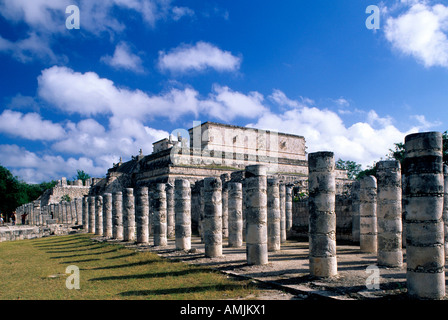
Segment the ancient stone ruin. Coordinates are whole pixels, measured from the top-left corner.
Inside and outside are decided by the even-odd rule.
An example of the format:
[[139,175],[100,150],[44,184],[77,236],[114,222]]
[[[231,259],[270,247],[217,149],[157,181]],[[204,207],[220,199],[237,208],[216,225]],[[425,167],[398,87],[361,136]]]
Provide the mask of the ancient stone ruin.
[[[309,276],[323,279],[337,277],[339,273],[337,247],[339,241],[358,246],[359,251],[377,255],[377,265],[389,268],[406,268],[406,283],[409,296],[422,299],[441,299],[445,297],[445,255],[446,245],[444,228],[448,219],[444,184],[447,180],[442,161],[442,135],[436,132],[413,134],[405,137],[406,157],[402,168],[398,161],[380,161],[377,165],[377,177],[366,177],[359,181],[348,180],[346,172],[335,169],[334,154],[330,151],[311,153],[306,157],[304,137],[207,122],[195,126],[188,131],[190,140],[170,137],[154,143],[154,153],[145,156],[142,152],[127,162],[119,162],[109,169],[105,178],[93,180],[84,185],[69,183],[63,178],[57,188],[35,201],[17,208],[18,216],[26,211],[28,224],[37,226],[58,223],[81,227],[86,232],[114,240],[163,247],[173,240],[176,250],[190,252],[193,237],[200,237],[204,247],[204,258],[214,259],[225,255],[223,248],[245,248],[247,266],[260,266],[269,264],[271,254],[277,254],[288,241],[308,242]],[[60,195],[63,191],[72,196],[72,201],[62,201]]]

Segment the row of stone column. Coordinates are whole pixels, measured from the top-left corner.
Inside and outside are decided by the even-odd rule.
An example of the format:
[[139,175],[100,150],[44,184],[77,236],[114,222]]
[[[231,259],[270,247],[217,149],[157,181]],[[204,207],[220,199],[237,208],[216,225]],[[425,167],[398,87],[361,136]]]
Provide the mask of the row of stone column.
[[82,209],[83,203],[81,198],[77,198],[71,201],[64,201],[43,206],[41,204],[41,200],[36,200],[30,203],[24,204],[16,209],[16,213],[18,221],[21,221],[21,217],[23,214],[27,214],[25,222],[31,225],[46,225],[49,223],[75,224],[82,224]]

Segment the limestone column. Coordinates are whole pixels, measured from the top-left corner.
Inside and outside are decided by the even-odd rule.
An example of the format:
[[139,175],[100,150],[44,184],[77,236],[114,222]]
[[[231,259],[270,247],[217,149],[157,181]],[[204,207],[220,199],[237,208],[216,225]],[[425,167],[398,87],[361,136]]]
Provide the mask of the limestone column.
[[174,229],[175,231],[175,224],[174,203],[174,187],[173,185],[168,183],[165,188],[166,193],[167,209],[167,237],[170,238],[174,238],[175,234]]
[[103,236],[110,238],[112,237],[112,194],[110,193],[104,193],[103,196]]
[[204,203],[204,234],[205,256],[210,258],[222,256],[222,236],[223,238],[222,229],[222,183],[220,179],[210,177],[204,179],[204,191],[203,195]]
[[286,229],[286,233],[287,233],[291,230],[292,226],[292,212],[293,192],[293,185],[289,184],[285,186],[285,209]]
[[138,191],[136,198],[136,202],[135,213],[136,223],[137,243],[142,244],[149,244],[149,225],[148,227],[149,208],[148,187],[141,187]]
[[445,295],[445,270],[443,218],[443,202],[444,184],[442,154],[442,134],[438,132],[426,132],[409,135],[405,137],[405,159],[403,163],[403,169],[405,176],[404,195],[405,199],[404,204],[406,215],[406,236],[407,288],[409,296],[421,299],[442,299]]
[[375,176],[366,176],[361,179],[360,184],[360,249],[365,252],[372,253],[377,253],[377,182]]
[[97,195],[99,196],[96,196],[95,213],[95,235],[103,236],[103,198],[101,195]]
[[76,220],[76,224],[78,225],[82,225],[82,211],[83,205],[82,198],[76,198],[75,200],[75,204]]
[[227,173],[220,176],[222,184],[222,233],[224,238],[228,238],[228,182],[231,178],[229,173]]
[[93,196],[89,196],[89,200],[88,213],[89,217],[88,230],[89,233],[94,233],[95,231],[95,197]]
[[281,235],[280,233],[282,243],[286,241],[287,236],[286,227],[286,216],[285,212],[286,208],[286,187],[284,184],[280,184],[279,187],[280,210],[280,229]]
[[135,198],[133,192],[133,188],[126,188],[123,197],[123,237],[124,241],[131,241],[131,242],[135,241]]
[[175,182],[175,237],[176,249],[181,250],[191,250],[191,194],[190,181],[183,179],[176,179]]
[[228,186],[229,190],[228,197],[228,229],[228,241],[229,247],[241,247],[243,244],[243,228],[242,205],[242,184],[237,182],[230,182]]
[[88,200],[88,196],[84,196],[82,200],[83,201],[82,214],[82,219],[83,229],[87,231],[88,231],[88,207],[89,203]]
[[112,237],[117,240],[123,240],[123,204],[122,199],[123,199],[121,190],[112,194]]
[[246,188],[244,202],[246,217],[246,249],[247,263],[250,265],[260,265],[268,263],[267,232],[267,180],[266,176],[267,168],[261,165],[252,165],[246,167],[245,188]]
[[310,275],[320,277],[329,277],[337,275],[336,235],[336,225],[335,202],[336,187],[335,182],[335,165],[333,152],[324,152],[309,153],[308,163],[309,167],[309,253],[309,259]]
[[401,166],[399,161],[395,160],[381,161],[376,164],[377,172],[377,229],[378,233],[377,237],[378,241],[377,255],[378,265],[389,267],[401,267],[403,262],[402,243],[402,237],[401,233],[402,229],[402,222],[401,218],[402,212]]
[[274,252],[280,250],[281,242],[281,237],[280,222],[281,218],[280,213],[280,207],[279,184],[279,180],[275,178],[267,179],[267,203],[268,239],[268,251]]
[[165,184],[157,184],[154,195],[154,246],[167,246],[167,204],[165,188]]
[[351,195],[352,203],[351,207],[352,213],[352,241],[356,243],[359,243],[360,239],[360,212],[359,214],[360,204],[359,196],[360,190],[360,184],[359,180],[355,180],[357,181],[354,181],[351,187]]
[[444,226],[444,237],[445,243],[444,241],[445,253],[445,259],[448,259],[448,166],[444,164],[443,166],[444,180],[444,196],[443,211],[442,218],[443,216]]

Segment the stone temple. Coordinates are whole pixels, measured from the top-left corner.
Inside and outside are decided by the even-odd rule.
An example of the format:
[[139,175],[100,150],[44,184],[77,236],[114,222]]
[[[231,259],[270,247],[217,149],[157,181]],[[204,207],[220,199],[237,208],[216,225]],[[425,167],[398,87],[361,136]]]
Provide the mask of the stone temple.
[[[121,161],[108,170],[106,178],[95,185],[95,192],[110,192],[127,187],[136,187],[158,183],[167,183],[174,184],[175,179],[188,179],[192,184],[207,177],[220,177],[225,176],[237,178],[248,165],[265,165],[268,169],[268,175],[279,177],[283,181],[305,188],[308,174],[308,166],[306,158],[306,142],[303,136],[275,132],[258,129],[211,122],[199,123],[188,131],[188,139],[183,137],[179,134],[175,137],[171,136],[153,143],[153,153],[145,156],[141,149],[139,155],[133,156],[131,161],[123,163]],[[337,178],[342,185],[347,180],[346,171],[338,171]]]

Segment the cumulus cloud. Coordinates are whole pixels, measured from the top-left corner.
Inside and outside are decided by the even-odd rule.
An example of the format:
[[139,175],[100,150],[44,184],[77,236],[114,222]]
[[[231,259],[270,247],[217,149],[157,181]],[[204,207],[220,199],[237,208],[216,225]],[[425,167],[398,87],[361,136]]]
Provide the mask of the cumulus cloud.
[[123,69],[133,71],[137,73],[141,73],[144,72],[142,64],[142,59],[137,55],[131,52],[130,46],[124,42],[120,42],[116,47],[113,56],[106,55],[101,58],[101,61],[117,69]]
[[201,113],[222,120],[231,120],[238,117],[249,118],[255,118],[267,110],[263,105],[263,96],[257,92],[251,92],[247,94],[231,90],[229,87],[216,85],[207,97],[202,98],[195,89],[188,87],[182,89],[172,88],[168,91],[157,94],[149,94],[137,89],[133,90],[119,88],[109,79],[101,78],[94,72],[79,73],[65,67],[56,66],[43,70],[38,79],[38,93],[40,97],[60,110],[69,113],[76,113],[84,116],[107,115],[128,118],[137,118],[141,120],[149,120],[158,117],[165,117],[173,121],[186,114],[191,114],[196,116]]
[[[262,129],[294,134],[305,136],[308,152],[327,151],[331,151],[335,152],[336,157],[346,160],[351,160],[361,164],[365,167],[373,164],[373,162],[385,157],[393,147],[394,143],[402,141],[406,135],[412,132],[417,132],[419,128],[415,127],[411,128],[404,133],[392,125],[392,120],[389,116],[381,117],[373,110],[368,113],[364,122],[358,122],[348,127],[336,112],[325,109],[303,105],[295,107],[292,107],[281,113],[266,112],[253,123],[248,124],[248,126]],[[276,95],[285,98],[277,91],[275,91]]]
[[221,72],[224,71],[235,71],[239,69],[241,62],[241,58],[233,55],[230,51],[224,51],[217,47],[207,42],[200,41],[193,45],[182,45],[167,52],[161,51],[159,53],[158,67],[162,70],[170,70],[168,71],[183,73],[191,71],[203,71],[207,69],[214,69]]
[[17,137],[24,138],[30,140],[56,140],[61,138],[65,135],[65,131],[61,125],[52,122],[48,120],[43,120],[41,116],[37,113],[33,113],[23,114],[23,113],[10,110],[4,110],[0,116],[0,132]]
[[25,181],[29,183],[39,183],[43,181],[56,180],[64,176],[70,178],[75,175],[77,169],[81,169],[95,177],[103,177],[107,171],[108,165],[98,165],[91,159],[84,157],[77,158],[71,157],[65,159],[61,156],[57,156],[46,154],[41,156],[22,147],[15,145],[4,144],[0,146],[0,163],[10,169],[14,175],[18,176]]
[[448,67],[448,7],[441,4],[430,5],[425,1],[405,1],[404,4],[409,6],[408,10],[400,14],[396,17],[390,16],[387,18],[384,30],[386,38],[392,45],[395,49],[404,54],[414,57],[426,67],[439,66]]

